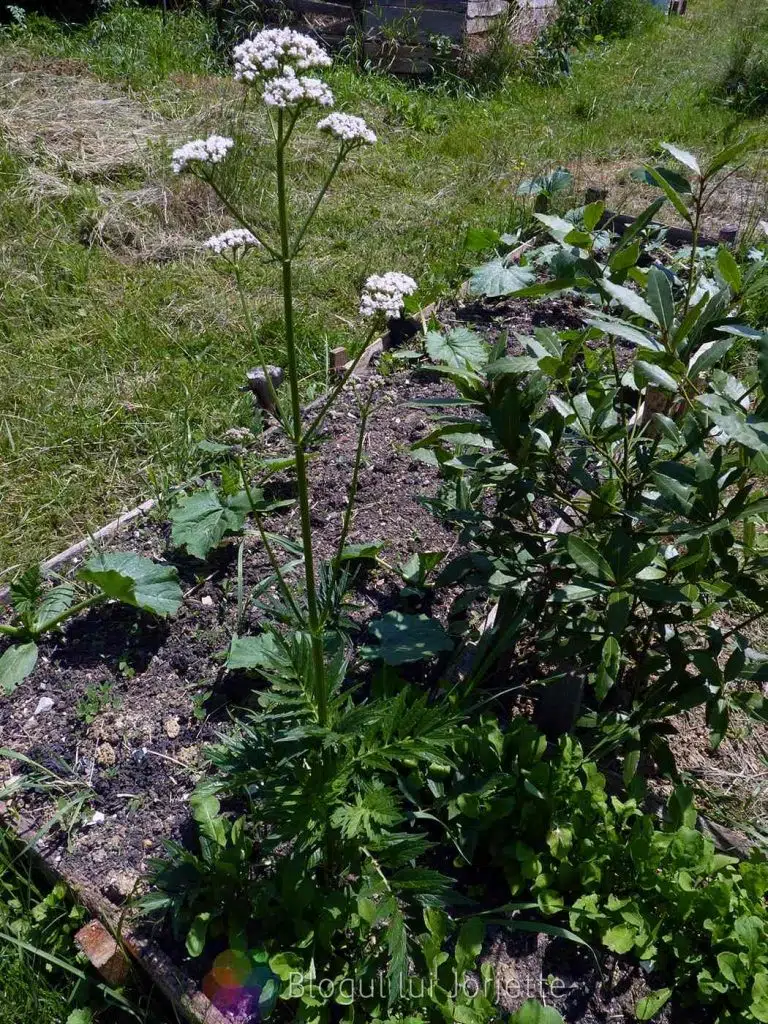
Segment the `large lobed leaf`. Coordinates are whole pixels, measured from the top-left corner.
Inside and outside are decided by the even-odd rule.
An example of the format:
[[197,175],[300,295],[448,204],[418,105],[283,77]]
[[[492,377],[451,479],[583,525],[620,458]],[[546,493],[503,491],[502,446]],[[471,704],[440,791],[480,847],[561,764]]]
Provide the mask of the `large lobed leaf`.
[[191,555],[204,560],[211,550],[229,533],[237,533],[243,528],[247,515],[247,508],[241,503],[229,502],[223,503],[216,491],[209,487],[180,498],[171,513],[172,541],[175,546],[182,547]]
[[469,288],[471,295],[492,298],[510,295],[531,285],[535,280],[535,273],[530,269],[507,265],[503,258],[499,257],[474,269],[471,274]]
[[90,559],[79,573],[81,579],[100,588],[106,596],[161,616],[175,614],[181,604],[183,596],[178,581],[178,574],[175,567],[156,563],[150,559],[130,552],[117,552],[97,555]]
[[452,650],[454,644],[439,622],[422,614],[416,615],[404,614],[397,611],[391,611],[369,625],[369,630],[380,642],[378,647],[370,652],[392,666],[431,658],[441,653]]

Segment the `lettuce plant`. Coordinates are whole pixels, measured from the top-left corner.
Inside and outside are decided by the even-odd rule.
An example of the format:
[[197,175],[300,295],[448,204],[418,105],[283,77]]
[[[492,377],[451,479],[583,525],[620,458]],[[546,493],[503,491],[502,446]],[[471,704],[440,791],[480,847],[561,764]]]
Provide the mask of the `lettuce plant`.
[[12,642],[0,658],[0,690],[7,695],[34,670],[39,652],[37,641],[83,611],[108,600],[116,600],[163,617],[177,612],[182,600],[177,571],[173,566],[159,564],[148,558],[131,553],[114,552],[96,555],[89,560],[77,574],[77,582],[85,585],[79,595],[77,583],[64,583],[47,588],[39,566],[33,566],[14,581],[10,587],[12,618],[10,623],[0,625],[0,635],[10,638]]

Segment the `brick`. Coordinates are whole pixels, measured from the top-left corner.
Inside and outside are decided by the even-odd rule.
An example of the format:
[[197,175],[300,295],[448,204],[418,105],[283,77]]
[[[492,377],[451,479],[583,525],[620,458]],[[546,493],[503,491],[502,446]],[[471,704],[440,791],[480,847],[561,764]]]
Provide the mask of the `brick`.
[[78,931],[75,936],[75,941],[88,958],[91,963],[101,975],[110,985],[119,986],[126,980],[129,972],[129,964],[124,953],[116,941],[99,920],[93,920]]

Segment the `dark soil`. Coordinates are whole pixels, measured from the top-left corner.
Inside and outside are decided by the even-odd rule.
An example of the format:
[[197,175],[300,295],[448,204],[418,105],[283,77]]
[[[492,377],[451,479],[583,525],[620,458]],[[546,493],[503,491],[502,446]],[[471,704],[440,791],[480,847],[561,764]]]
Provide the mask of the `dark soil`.
[[[185,596],[181,612],[166,623],[119,605],[100,606],[69,624],[62,633],[43,641],[37,669],[10,698],[0,699],[0,746],[18,752],[65,780],[70,799],[76,791],[85,796],[84,813],[44,836],[41,852],[68,877],[99,891],[117,906],[146,888],[148,862],[169,838],[183,842],[189,831],[188,799],[202,771],[204,746],[251,700],[253,680],[222,672],[222,656],[237,625],[236,569],[239,538],[227,539],[204,564],[170,548],[169,524],[156,510],[115,535],[108,545],[114,550],[133,550],[177,564]],[[419,497],[434,495],[439,484],[434,470],[411,457],[408,447],[430,430],[429,413],[409,406],[414,399],[450,394],[447,386],[409,371],[375,379],[377,399],[364,442],[365,460],[349,543],[384,540],[383,558],[393,566],[418,549],[456,551],[459,538],[432,516]],[[527,998],[546,996],[572,1022],[617,1022],[634,1020],[633,1004],[647,989],[642,971],[631,965],[605,960],[601,977],[592,957],[573,944],[543,936],[498,934],[488,954],[496,965],[501,1005],[511,1011]],[[359,429],[359,412],[352,394],[346,395],[326,421],[326,439],[311,461],[313,530],[320,559],[335,554]],[[509,351],[520,351],[515,332],[528,335],[535,326],[580,327],[580,302],[550,300],[538,303],[508,301],[462,305],[440,316],[446,326],[458,323],[476,326],[489,341],[509,331]],[[377,566],[359,575],[354,588],[355,618],[362,626],[396,604],[401,584]],[[10,813],[41,829],[56,811],[56,794],[23,788],[8,805]],[[246,533],[244,562],[246,591],[272,573],[257,532]],[[269,529],[289,538],[298,538],[298,511],[294,506],[270,520]],[[27,762],[0,758],[0,792],[9,779],[33,774]],[[251,606],[247,628],[257,629],[260,612]],[[447,604],[435,603],[429,613],[445,619]],[[550,975],[561,983],[563,990],[545,989]],[[48,710],[38,709],[42,697],[54,702]],[[271,437],[269,455],[281,448]]]

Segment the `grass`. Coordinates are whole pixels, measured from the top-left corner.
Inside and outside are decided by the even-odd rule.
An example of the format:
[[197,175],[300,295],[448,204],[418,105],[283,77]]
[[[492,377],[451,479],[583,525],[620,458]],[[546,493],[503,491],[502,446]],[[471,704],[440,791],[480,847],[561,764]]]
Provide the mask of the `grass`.
[[[48,74],[43,104],[31,78],[3,91],[0,107],[7,129],[0,150],[0,272],[3,281],[0,343],[0,580],[31,560],[53,553],[123,508],[195,471],[195,441],[253,421],[249,403],[237,390],[253,357],[229,282],[192,248],[226,221],[189,182],[174,180],[167,168],[168,145],[226,125],[239,97],[210,44],[210,25],[197,15],[171,15],[164,30],[157,10],[117,7],[84,28],[67,30],[40,19],[6,38],[0,49],[6,84],[21,68],[67,61],[66,75]],[[463,236],[471,224],[505,228],[520,215],[514,190],[518,179],[557,163],[572,167],[580,185],[616,176],[632,159],[653,155],[664,138],[704,151],[749,128],[768,138],[768,121],[747,119],[718,101],[713,92],[727,65],[732,41],[743,29],[743,7],[723,0],[697,0],[686,19],[658,19],[634,39],[612,41],[576,57],[572,76],[555,88],[511,80],[489,95],[454,94],[444,87],[421,88],[339,66],[330,75],[340,107],[367,115],[382,143],[353,162],[321,211],[299,281],[306,392],[323,386],[326,348],[348,341],[354,332],[357,289],[369,273],[397,267],[417,277],[427,298],[450,291],[466,270]],[[95,124],[102,146],[90,175],[77,153],[90,145],[87,117],[62,143],[61,123],[46,132],[53,94],[68,118],[72,76],[83,72],[102,80],[84,88],[129,105],[149,144],[109,164],[103,154],[124,144],[132,124]],[[274,269],[254,265],[249,282],[267,348],[279,363],[281,350]],[[324,153],[309,133],[296,148],[301,200],[320,175]],[[269,212],[268,177],[259,169],[242,184],[245,199]]]

